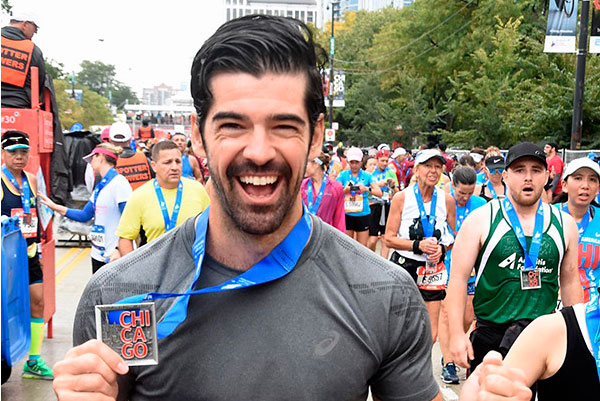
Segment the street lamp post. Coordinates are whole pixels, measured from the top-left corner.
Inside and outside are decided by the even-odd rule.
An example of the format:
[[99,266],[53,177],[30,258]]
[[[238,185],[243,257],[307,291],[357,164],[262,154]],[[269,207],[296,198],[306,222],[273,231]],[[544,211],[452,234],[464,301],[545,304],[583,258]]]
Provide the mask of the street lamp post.
[[334,13],[337,3],[332,1],[331,4],[331,26],[330,49],[330,67],[328,95],[329,99],[329,128],[332,128],[333,124],[333,92],[334,70],[334,66],[333,61],[335,49],[334,24],[335,17]]

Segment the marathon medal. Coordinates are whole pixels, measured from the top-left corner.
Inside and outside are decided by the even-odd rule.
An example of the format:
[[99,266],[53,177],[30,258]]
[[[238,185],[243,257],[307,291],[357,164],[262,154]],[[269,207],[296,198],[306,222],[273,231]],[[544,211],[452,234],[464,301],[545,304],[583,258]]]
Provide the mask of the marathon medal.
[[135,366],[154,365],[158,364],[157,325],[155,311],[155,304],[151,302],[142,303],[99,305],[95,306],[96,318],[96,326],[97,338],[106,344],[123,358],[129,366]]
[[534,222],[533,234],[531,238],[531,243],[528,250],[526,239],[518,217],[512,204],[508,198],[504,198],[502,204],[512,227],[512,229],[524,253],[524,266],[520,271],[520,281],[522,290],[541,289],[541,282],[540,269],[537,268],[537,263],[543,236],[543,204],[540,198]]
[[541,288],[540,269],[534,269],[532,270],[520,270],[520,276],[521,288],[522,290],[537,289]]

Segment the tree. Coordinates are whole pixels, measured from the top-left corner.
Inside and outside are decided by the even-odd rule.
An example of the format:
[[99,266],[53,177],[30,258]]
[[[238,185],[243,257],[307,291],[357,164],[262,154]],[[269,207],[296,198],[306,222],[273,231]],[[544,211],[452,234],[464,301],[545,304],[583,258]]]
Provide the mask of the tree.
[[[547,17],[542,13],[546,3],[536,0],[449,0],[432,10],[432,2],[420,0],[400,10],[386,9],[372,13],[358,12],[336,36],[335,67],[346,71],[346,108],[335,110],[335,118],[340,124],[342,132],[349,140],[372,145],[395,133],[394,124],[403,126],[407,142],[413,138],[421,142],[441,138],[450,145],[465,147],[493,145],[507,147],[522,140],[541,141],[551,138],[563,146],[569,146],[576,55],[542,53]],[[600,59],[590,56],[587,63],[582,146],[600,146]],[[328,37],[326,27],[317,37],[323,46]]]
[[136,104],[140,102],[137,96],[130,87],[118,82],[117,82],[112,92],[111,104],[116,106],[121,110],[126,103],[131,104]]
[[109,101],[87,88],[80,85],[76,85],[77,89],[83,89],[82,104],[80,105],[78,101],[70,97],[71,83],[65,80],[54,80],[55,92],[61,124],[63,129],[68,129],[76,122],[80,122],[86,128],[92,125],[109,124],[113,122],[112,112],[106,106]]
[[80,65],[82,70],[77,75],[77,81],[78,83],[86,86],[98,94],[103,96],[108,97],[110,92],[113,88],[115,80],[115,65],[105,64],[99,61],[92,62],[85,59]]
[[66,75],[64,71],[64,64],[56,61],[52,59],[48,60],[45,60],[45,67],[46,71],[54,80],[59,79],[65,79]]

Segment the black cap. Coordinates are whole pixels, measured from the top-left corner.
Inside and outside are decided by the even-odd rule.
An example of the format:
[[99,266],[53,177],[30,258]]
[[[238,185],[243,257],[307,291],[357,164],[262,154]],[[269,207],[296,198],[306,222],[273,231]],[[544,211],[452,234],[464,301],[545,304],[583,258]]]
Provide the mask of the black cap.
[[521,158],[526,157],[530,157],[538,160],[547,168],[546,156],[542,148],[532,143],[528,142],[526,142],[515,145],[509,149],[506,159],[505,164],[507,169],[512,163]]
[[1,141],[2,149],[10,151],[23,148],[24,149],[29,149],[29,138],[27,134],[23,132],[14,130],[9,130],[2,134]]
[[485,164],[487,168],[504,168],[505,164],[504,158],[501,156],[492,156],[490,157],[489,157],[485,160]]

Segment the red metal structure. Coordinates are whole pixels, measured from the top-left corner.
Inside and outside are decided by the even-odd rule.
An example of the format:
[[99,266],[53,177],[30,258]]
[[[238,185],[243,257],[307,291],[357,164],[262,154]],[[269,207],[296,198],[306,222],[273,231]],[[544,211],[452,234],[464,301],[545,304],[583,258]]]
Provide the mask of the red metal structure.
[[[53,149],[53,117],[50,105],[50,92],[46,90],[45,97],[46,101],[42,108],[39,101],[38,67],[31,67],[31,109],[1,108],[1,132],[3,133],[9,130],[18,130],[27,133],[30,139],[30,158],[25,170],[36,176],[40,167],[46,184],[49,196],[50,194],[50,162]],[[44,320],[48,325],[48,338],[53,338],[52,319],[56,310],[55,299],[55,241],[53,235],[53,220],[51,220],[45,230],[41,230],[42,259],[44,302]]]

